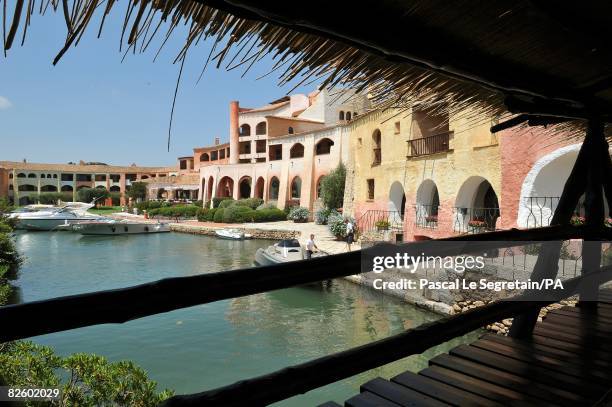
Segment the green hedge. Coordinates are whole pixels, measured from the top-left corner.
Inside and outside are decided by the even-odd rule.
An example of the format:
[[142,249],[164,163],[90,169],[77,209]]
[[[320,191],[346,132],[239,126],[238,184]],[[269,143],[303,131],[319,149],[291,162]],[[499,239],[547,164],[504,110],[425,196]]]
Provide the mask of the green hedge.
[[174,218],[195,218],[198,214],[198,210],[203,209],[193,205],[179,205],[181,206],[164,207],[148,210],[149,217],[158,216]]
[[259,198],[249,198],[247,199],[241,199],[237,201],[234,202],[234,205],[241,206],[245,206],[255,210],[256,209],[261,205],[263,204],[263,199]]
[[220,208],[227,208],[235,204],[235,202],[231,197],[230,199],[226,199],[220,202],[218,206]]
[[215,197],[212,199],[213,207],[213,208],[217,208],[219,207],[221,202],[228,200],[234,201],[233,200],[233,198],[229,197]]
[[262,222],[281,221],[286,220],[287,214],[283,211],[277,208],[270,208],[268,209],[260,209],[255,211],[254,216],[254,222]]
[[221,223],[223,220],[225,208],[217,208],[217,209],[214,214],[213,219],[213,221],[217,223]]
[[238,205],[234,205],[224,209],[223,215],[223,223],[244,223],[253,221],[254,217],[255,210],[254,210],[247,206]]

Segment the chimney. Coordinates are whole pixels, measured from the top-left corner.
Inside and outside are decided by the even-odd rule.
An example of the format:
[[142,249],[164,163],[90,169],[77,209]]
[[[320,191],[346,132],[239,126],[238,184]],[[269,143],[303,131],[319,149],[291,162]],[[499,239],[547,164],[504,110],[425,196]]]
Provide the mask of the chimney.
[[220,137],[215,137],[214,141],[214,145],[216,146],[220,144]]
[[237,164],[239,156],[238,152],[239,140],[239,101],[231,101],[230,104],[230,144],[230,164]]

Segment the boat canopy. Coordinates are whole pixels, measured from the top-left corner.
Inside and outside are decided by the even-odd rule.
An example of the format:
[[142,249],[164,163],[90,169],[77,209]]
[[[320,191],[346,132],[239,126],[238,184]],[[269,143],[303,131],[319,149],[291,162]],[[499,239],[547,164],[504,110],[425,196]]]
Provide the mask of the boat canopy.
[[285,240],[281,240],[278,244],[278,247],[300,247],[300,244],[298,240],[296,239],[283,239]]

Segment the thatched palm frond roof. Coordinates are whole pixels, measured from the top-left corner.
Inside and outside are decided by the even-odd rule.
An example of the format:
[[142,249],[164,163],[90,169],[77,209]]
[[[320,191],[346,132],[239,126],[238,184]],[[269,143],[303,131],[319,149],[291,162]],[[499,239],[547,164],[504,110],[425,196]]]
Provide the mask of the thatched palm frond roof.
[[[612,2],[599,0],[583,3],[565,1],[547,2],[540,0],[380,0],[364,3],[342,0],[327,1],[315,0],[300,3],[254,0],[129,0],[125,17],[123,41],[135,49],[145,49],[154,35],[162,39],[181,23],[190,24],[189,36],[183,49],[177,51],[177,60],[184,58],[189,47],[206,37],[216,39],[210,59],[219,66],[247,68],[266,55],[273,55],[282,83],[290,81],[297,83],[323,77],[326,86],[351,86],[372,93],[374,102],[427,103],[455,110],[476,106],[492,114],[506,111],[567,118],[603,117],[608,122],[612,115]],[[67,28],[67,39],[56,60],[82,36],[97,13],[103,21],[123,0],[16,0],[14,10],[6,10],[5,49],[9,49],[17,36],[19,24],[23,27],[24,37],[30,14],[49,8],[64,16]],[[160,28],[162,20],[169,22],[169,29],[164,34]]]

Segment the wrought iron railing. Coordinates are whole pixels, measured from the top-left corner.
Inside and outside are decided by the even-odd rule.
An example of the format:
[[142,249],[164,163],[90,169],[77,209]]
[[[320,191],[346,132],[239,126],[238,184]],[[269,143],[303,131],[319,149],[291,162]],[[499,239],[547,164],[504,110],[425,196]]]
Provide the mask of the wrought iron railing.
[[373,151],[374,154],[373,159],[372,166],[379,165],[381,164],[381,148],[374,148]]
[[403,231],[403,219],[399,211],[371,210],[367,210],[362,216],[358,218],[357,223],[361,234],[374,231],[383,231],[387,230],[396,231]]
[[[556,208],[558,205],[560,197],[554,197],[550,196],[546,197],[541,197],[531,196],[525,198],[524,202],[522,203],[527,213],[522,215],[524,220],[520,226],[531,228],[545,226],[549,226]],[[575,209],[573,217],[580,217],[584,218],[585,210],[583,201],[581,200]]]
[[479,233],[497,230],[496,226],[497,220],[500,216],[500,212],[499,208],[474,208],[456,207],[453,211],[453,228],[454,232],[463,233]]
[[438,226],[438,205],[425,205],[417,203],[415,206],[415,223],[416,227],[425,228],[436,229]]
[[451,132],[444,132],[446,133],[441,133],[427,137],[410,140],[408,141],[409,147],[408,157],[415,157],[439,153],[449,151],[449,143]]

